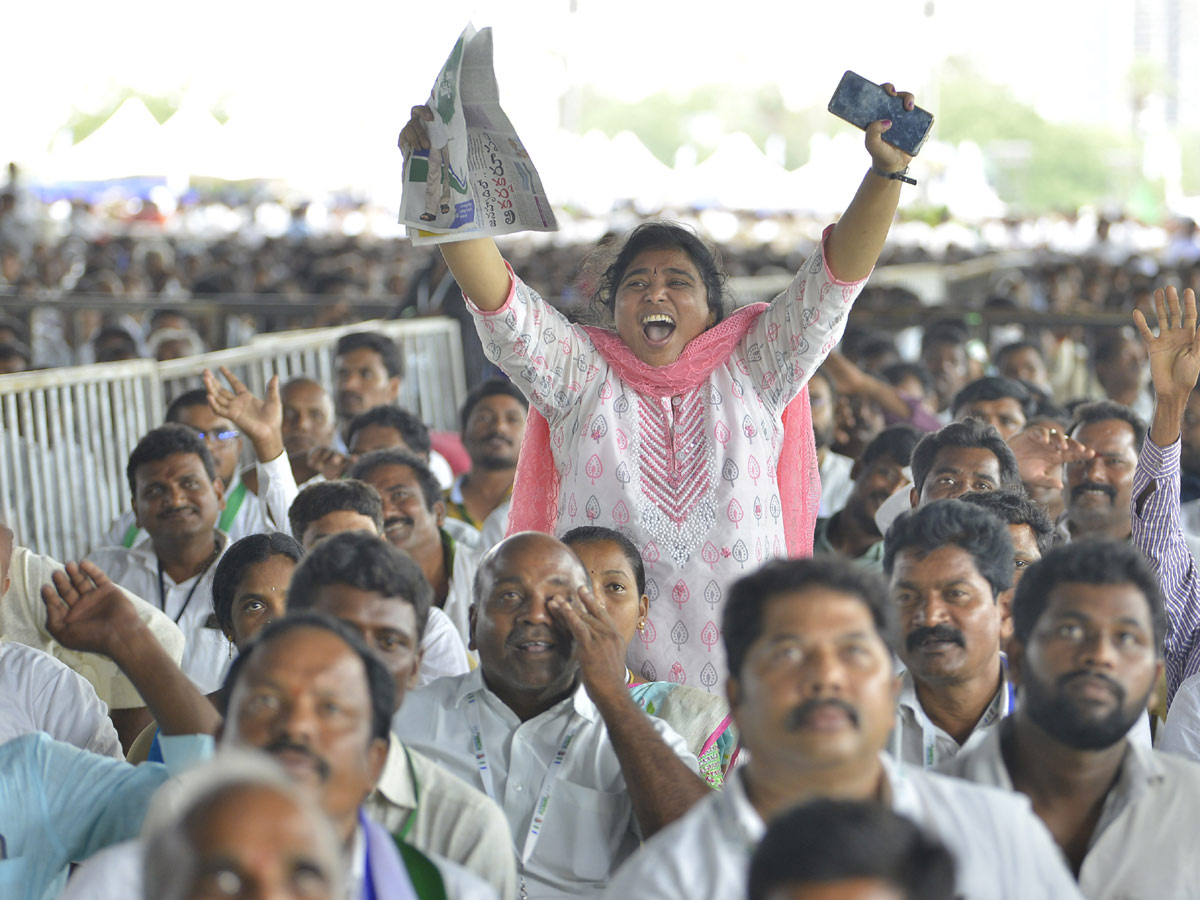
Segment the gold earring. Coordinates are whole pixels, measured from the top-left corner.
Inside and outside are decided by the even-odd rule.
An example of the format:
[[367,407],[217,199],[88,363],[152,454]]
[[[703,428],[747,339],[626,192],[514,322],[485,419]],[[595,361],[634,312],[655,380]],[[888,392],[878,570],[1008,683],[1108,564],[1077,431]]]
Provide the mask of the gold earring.
[[646,625],[646,623],[644,619],[638,621],[637,630],[640,632],[644,632]]

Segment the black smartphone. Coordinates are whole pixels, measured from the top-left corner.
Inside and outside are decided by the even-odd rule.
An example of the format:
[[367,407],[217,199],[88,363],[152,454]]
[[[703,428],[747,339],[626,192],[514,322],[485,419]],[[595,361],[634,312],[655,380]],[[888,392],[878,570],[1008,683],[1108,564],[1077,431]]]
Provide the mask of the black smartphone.
[[847,69],[828,105],[828,111],[863,130],[872,122],[889,118],[893,125],[882,136],[884,141],[913,156],[918,154],[929,135],[934,115],[919,107],[909,110],[904,109],[901,98],[890,95],[880,86]]

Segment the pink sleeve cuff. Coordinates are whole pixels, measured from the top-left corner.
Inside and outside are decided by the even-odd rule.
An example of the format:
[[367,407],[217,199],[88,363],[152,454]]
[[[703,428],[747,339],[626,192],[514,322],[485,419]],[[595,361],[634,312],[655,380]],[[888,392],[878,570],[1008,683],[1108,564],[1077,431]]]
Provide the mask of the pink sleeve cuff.
[[464,292],[463,297],[468,309],[474,316],[485,317],[500,315],[507,312],[510,308],[516,293],[517,277],[510,264],[505,260],[504,264],[510,275],[510,285],[508,295],[503,305],[495,310],[483,310],[471,301]]
[[840,286],[856,286],[863,283],[869,278],[871,273],[857,281],[849,282],[843,281],[837,278],[829,267],[827,256],[827,240],[835,225],[831,224],[824,229],[821,240],[821,251],[826,279],[833,284]]

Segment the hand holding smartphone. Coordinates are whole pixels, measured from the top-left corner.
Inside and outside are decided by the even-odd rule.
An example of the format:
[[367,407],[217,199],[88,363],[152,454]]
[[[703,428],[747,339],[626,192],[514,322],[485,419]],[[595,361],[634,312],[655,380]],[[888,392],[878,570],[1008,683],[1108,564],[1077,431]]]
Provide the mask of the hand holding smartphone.
[[882,87],[849,70],[843,76],[828,106],[828,111],[863,130],[873,122],[885,119],[892,120],[892,126],[882,134],[882,140],[912,156],[917,155],[928,137],[933,123],[933,115],[920,107],[905,109],[901,98],[889,95]]

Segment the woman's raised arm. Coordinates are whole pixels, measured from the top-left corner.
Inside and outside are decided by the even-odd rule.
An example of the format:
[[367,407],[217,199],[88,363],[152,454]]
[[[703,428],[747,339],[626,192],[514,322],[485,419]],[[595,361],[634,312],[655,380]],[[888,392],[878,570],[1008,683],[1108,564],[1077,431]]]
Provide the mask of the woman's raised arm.
[[[439,244],[442,255],[460,288],[481,309],[491,311],[503,306],[509,295],[511,278],[497,246],[491,238],[477,238],[468,240]],[[398,143],[406,158],[414,151],[431,147],[426,122],[433,120],[433,113],[426,105],[412,107],[410,120],[401,131]]]
[[[882,135],[886,128],[882,122],[874,122],[866,130],[865,143],[872,160],[872,170],[867,173],[856,194],[827,240],[826,251],[829,268],[839,281],[854,282],[866,278],[874,266],[883,247],[897,207],[902,182],[885,177],[887,173],[902,171],[911,161],[912,157],[882,140]],[[892,85],[886,83],[883,87],[890,95],[902,97],[906,109],[913,109],[914,99],[911,93],[897,93]]]

